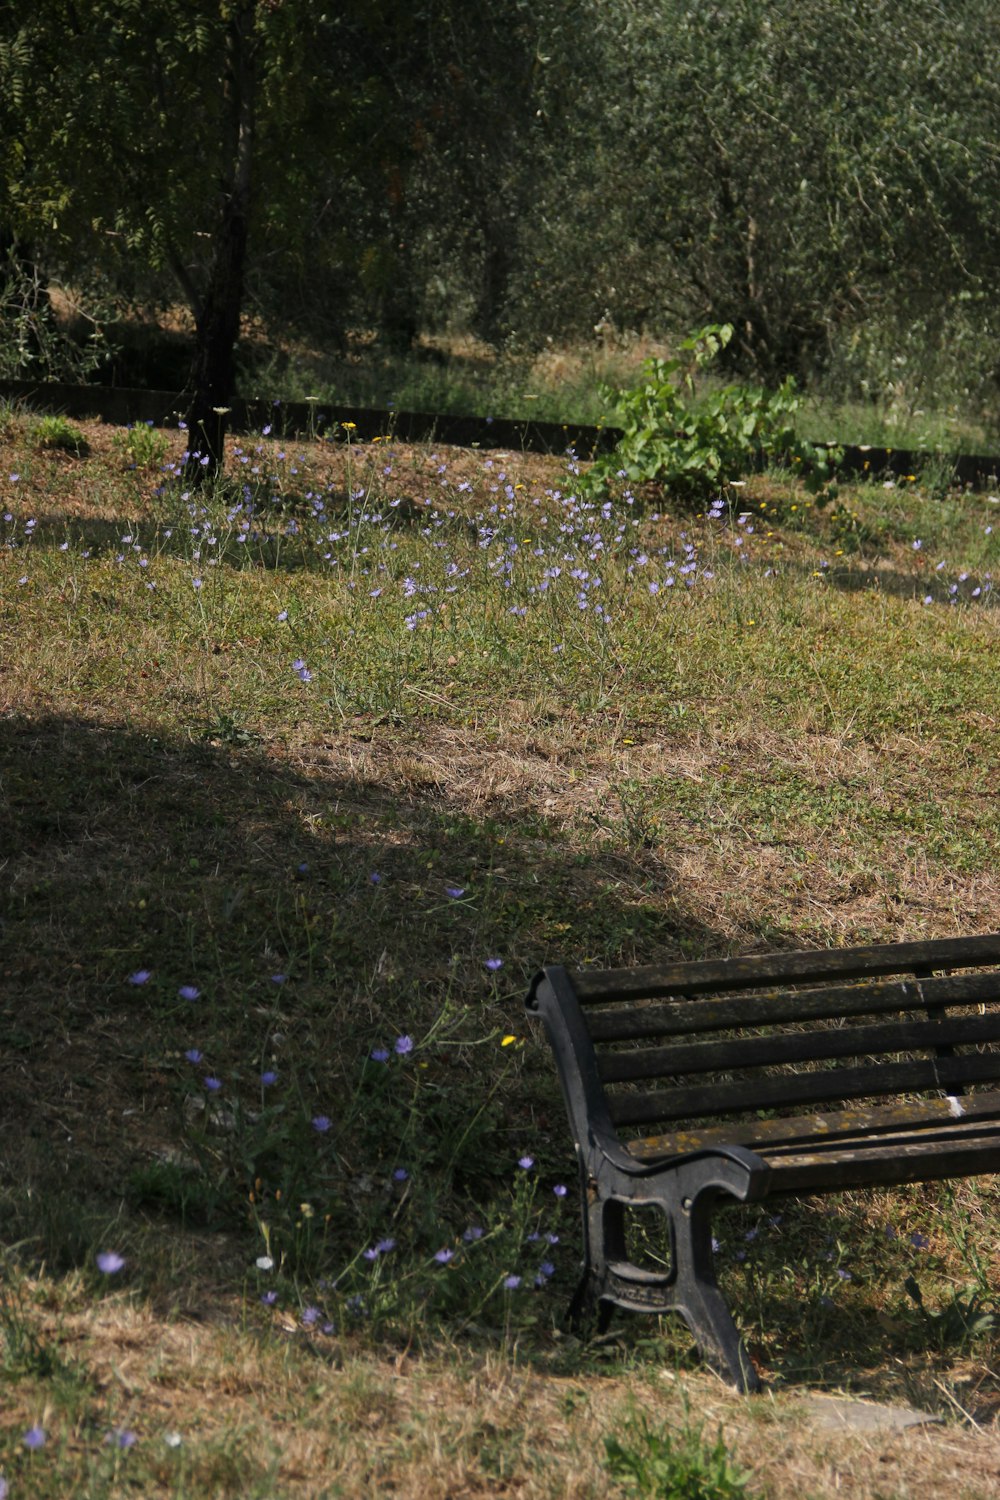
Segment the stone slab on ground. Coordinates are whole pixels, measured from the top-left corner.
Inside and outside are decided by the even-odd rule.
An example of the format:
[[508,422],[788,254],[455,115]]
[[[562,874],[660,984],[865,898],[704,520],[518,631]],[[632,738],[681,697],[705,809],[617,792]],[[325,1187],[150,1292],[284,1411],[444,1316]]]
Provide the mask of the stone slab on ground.
[[802,1405],[817,1429],[829,1431],[851,1431],[860,1433],[891,1432],[913,1427],[940,1424],[942,1420],[939,1416],[904,1406],[891,1405],[836,1395],[814,1394],[804,1398]]

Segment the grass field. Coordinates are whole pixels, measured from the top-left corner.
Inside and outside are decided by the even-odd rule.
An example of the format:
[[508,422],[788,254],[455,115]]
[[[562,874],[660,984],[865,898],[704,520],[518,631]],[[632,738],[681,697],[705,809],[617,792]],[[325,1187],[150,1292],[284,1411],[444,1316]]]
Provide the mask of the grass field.
[[[772,473],[734,491],[722,517],[673,515],[662,495],[583,501],[576,460],[394,445],[284,443],[273,433],[233,441],[226,479],[210,492],[185,492],[176,478],[183,438],[81,424],[68,446],[25,411],[0,413],[0,972],[2,976],[0,1470],[11,1496],[699,1496],[991,1496],[1000,1470],[1000,1199],[991,1179],[791,1204],[779,1218],[720,1215],[722,1277],[770,1390],[738,1399],[693,1361],[683,1328],[630,1319],[589,1345],[559,1327],[579,1259],[577,1184],[551,1057],[521,1016],[526,983],[542,961],[616,963],[996,930],[1000,911],[998,501],[871,480],[819,511],[788,477]],[[817,1388],[915,1404],[944,1420],[915,1434],[859,1436],[818,1429],[805,1397]]]

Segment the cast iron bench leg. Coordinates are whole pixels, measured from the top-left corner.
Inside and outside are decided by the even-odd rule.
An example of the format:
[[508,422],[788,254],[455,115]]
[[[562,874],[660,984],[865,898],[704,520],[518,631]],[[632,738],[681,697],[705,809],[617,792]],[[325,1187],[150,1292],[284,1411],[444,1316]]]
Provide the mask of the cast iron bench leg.
[[677,1206],[671,1206],[671,1236],[673,1248],[673,1307],[685,1320],[706,1362],[718,1369],[743,1393],[757,1392],[761,1387],[761,1382],[741,1340],[731,1313],[718,1287],[712,1251],[711,1212],[715,1193],[706,1192]]
[[608,1278],[608,1261],[624,1260],[626,1256],[624,1205],[615,1198],[600,1198],[597,1188],[583,1171],[582,1184],[584,1261],[582,1274],[568,1311],[568,1323],[575,1332],[580,1332],[596,1309],[599,1333],[605,1332],[611,1320],[613,1304],[600,1298]]
[[628,1265],[625,1225],[626,1201],[615,1197],[598,1199],[590,1195],[584,1211],[585,1268],[569,1308],[568,1321],[578,1331],[597,1307],[599,1333],[607,1330],[614,1304],[645,1312],[676,1313],[684,1319],[704,1360],[744,1393],[758,1392],[762,1386],[717,1283],[712,1250],[711,1215],[718,1192],[710,1188],[680,1200],[657,1198],[668,1219],[672,1268],[666,1276],[633,1283],[615,1267]]

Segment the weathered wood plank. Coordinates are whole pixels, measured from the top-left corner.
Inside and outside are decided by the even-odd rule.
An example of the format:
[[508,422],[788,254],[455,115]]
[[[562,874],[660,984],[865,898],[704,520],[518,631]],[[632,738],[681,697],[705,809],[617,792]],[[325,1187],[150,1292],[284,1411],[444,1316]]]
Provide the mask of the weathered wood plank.
[[846,1134],[838,1139],[815,1137],[808,1141],[754,1147],[770,1163],[781,1165],[784,1161],[803,1154],[834,1157],[849,1154],[862,1156],[877,1150],[908,1149],[913,1146],[929,1147],[992,1135],[1000,1139],[997,1119],[967,1119],[963,1118],[921,1127],[917,1126],[870,1137],[862,1133]]
[[1000,1167],[1000,1133],[995,1131],[976,1139],[947,1144],[892,1146],[831,1160],[826,1154],[802,1154],[772,1165],[768,1193],[828,1192],[880,1183],[895,1184],[917,1181],[928,1181],[997,1171]]
[[1000,1052],[952,1058],[931,1059],[853,1068],[833,1068],[758,1078],[750,1082],[683,1086],[639,1094],[625,1094],[609,1100],[610,1117],[615,1124],[641,1124],[678,1119],[697,1120],[733,1113],[858,1098],[876,1098],[935,1089],[953,1093],[958,1085],[1000,1078]]
[[[885,1024],[851,1027],[823,1027],[751,1037],[602,1054],[597,1061],[603,1083],[634,1081],[709,1072],[739,1072],[745,1069],[851,1057],[862,1058],[948,1048],[949,1057],[956,1046],[1000,1041],[1000,1008],[984,1016],[946,1018],[942,1020],[904,1020]],[[996,1064],[1000,1075],[1000,1055]]]
[[949,1098],[933,1097],[914,1102],[869,1106],[850,1106],[834,1111],[797,1116],[765,1119],[732,1120],[723,1125],[687,1128],[628,1142],[627,1149],[637,1160],[646,1162],[730,1144],[749,1146],[766,1158],[779,1151],[841,1145],[860,1138],[875,1143],[899,1136],[930,1135],[936,1131],[957,1129],[976,1130],[1000,1120],[1000,1092],[980,1092],[961,1099],[962,1117],[956,1121]]
[[584,1004],[597,1002],[614,1003],[669,995],[686,996],[772,984],[858,978],[908,973],[921,966],[933,970],[973,967],[981,964],[1000,963],[1000,932],[965,938],[823,950],[792,951],[715,960],[670,963],[627,970],[576,970],[570,975],[579,1000]]
[[605,1042],[742,1029],[765,1024],[890,1013],[938,1007],[1000,1002],[1000,973],[959,975],[870,985],[852,984],[816,989],[677,1001],[628,1009],[587,1012],[587,1022],[592,1041]]

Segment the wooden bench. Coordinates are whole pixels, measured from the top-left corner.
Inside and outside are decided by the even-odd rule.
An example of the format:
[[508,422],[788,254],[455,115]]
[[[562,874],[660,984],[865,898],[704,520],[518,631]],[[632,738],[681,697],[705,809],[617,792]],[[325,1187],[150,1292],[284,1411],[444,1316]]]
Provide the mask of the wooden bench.
[[[605,1327],[614,1306],[683,1316],[705,1358],[745,1392],[761,1385],[716,1282],[710,1221],[717,1201],[758,1202],[783,1194],[810,1195],[877,1184],[900,1184],[997,1171],[1000,1157],[1000,934],[827,951],[800,951],[611,971],[546,967],[534,980],[525,1005],[543,1024],[556,1058],[582,1179],[584,1271],[569,1313],[574,1324],[595,1307]],[[628,1212],[646,1204],[662,1211],[668,1230],[666,1268],[636,1264],[628,1249]]]

